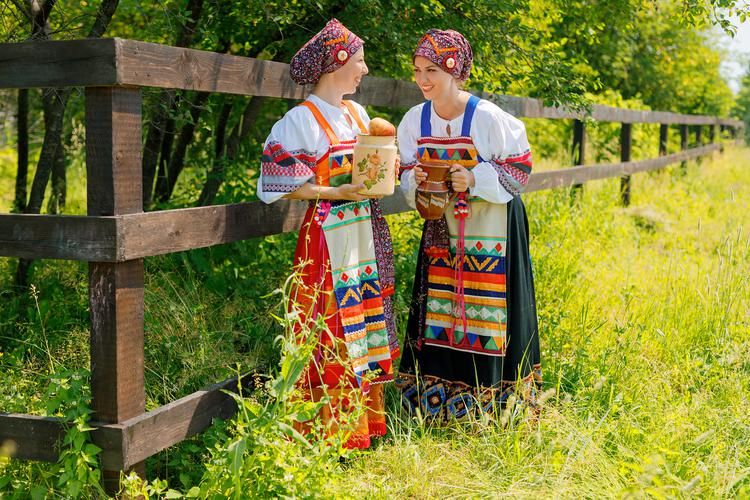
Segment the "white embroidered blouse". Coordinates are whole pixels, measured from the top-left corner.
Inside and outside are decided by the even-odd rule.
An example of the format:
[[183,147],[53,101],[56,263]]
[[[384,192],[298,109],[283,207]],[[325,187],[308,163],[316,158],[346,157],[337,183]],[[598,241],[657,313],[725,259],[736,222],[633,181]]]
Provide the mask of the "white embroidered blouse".
[[[259,199],[266,203],[271,203],[280,199],[286,194],[294,191],[307,182],[314,182],[317,161],[328,152],[330,141],[310,110],[303,106],[294,106],[273,127],[265,143],[262,157],[260,177],[258,181],[257,192]],[[360,131],[355,120],[348,116],[348,111],[343,108],[339,108],[312,94],[306,99],[316,106],[341,141],[353,140]],[[369,118],[364,108],[357,103],[353,103],[365,126],[369,124]]]
[[[506,203],[519,193],[528,180],[531,167],[530,149],[524,124],[519,120],[489,101],[481,100],[478,104],[473,117],[470,134],[474,145],[483,161],[472,168],[476,184],[468,190],[470,195],[479,197],[491,203]],[[414,207],[414,195],[416,184],[412,168],[417,162],[417,142],[421,134],[421,116],[424,103],[411,107],[400,123],[398,129],[398,141],[402,166],[404,170],[401,179],[401,187],[405,194],[409,204]],[[436,113],[433,105],[431,112],[431,128],[433,137],[455,137],[460,135],[464,114],[452,120],[445,120]]]

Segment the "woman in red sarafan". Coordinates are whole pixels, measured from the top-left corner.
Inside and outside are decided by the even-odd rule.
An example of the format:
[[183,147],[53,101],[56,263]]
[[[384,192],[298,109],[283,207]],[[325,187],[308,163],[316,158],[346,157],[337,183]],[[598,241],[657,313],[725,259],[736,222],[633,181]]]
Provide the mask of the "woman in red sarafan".
[[322,315],[327,328],[321,333],[315,354],[300,383],[305,396],[317,401],[327,394],[331,400],[323,409],[321,417],[331,433],[339,426],[342,413],[350,412],[352,400],[365,400],[367,409],[347,443],[351,448],[369,448],[371,436],[381,436],[386,434],[383,385],[393,379],[393,362],[399,353],[391,300],[394,288],[393,254],[389,230],[377,200],[365,198],[357,193],[364,186],[351,184],[353,151],[357,133],[367,133],[369,118],[363,107],[342,97],[354,92],[368,70],[364,58],[363,41],[339,22],[333,19],[297,52],[290,64],[291,78],[300,85],[314,84],[314,90],[305,101],[292,109],[274,125],[264,147],[258,190],[259,199],[269,204],[282,198],[309,200],[309,207],[300,231],[295,257],[295,268],[301,280],[292,293],[293,308],[303,312],[300,321],[311,324]]

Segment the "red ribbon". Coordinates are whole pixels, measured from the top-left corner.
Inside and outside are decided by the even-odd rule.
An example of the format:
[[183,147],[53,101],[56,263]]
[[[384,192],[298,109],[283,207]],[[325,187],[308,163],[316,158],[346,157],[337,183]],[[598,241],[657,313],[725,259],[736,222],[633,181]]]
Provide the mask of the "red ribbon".
[[[327,201],[318,201],[317,205],[315,208],[314,222],[320,227],[318,242],[318,256],[320,261],[319,274],[319,283],[317,289],[314,293],[319,294],[316,298],[313,310],[313,318],[317,318],[320,315],[326,316],[327,312],[325,308],[327,296],[323,292],[325,288],[325,281],[327,262],[321,257],[327,250],[325,234],[322,228],[323,224],[331,209],[331,203]],[[323,349],[322,342],[320,342],[315,356],[316,362],[320,362],[323,356]]]

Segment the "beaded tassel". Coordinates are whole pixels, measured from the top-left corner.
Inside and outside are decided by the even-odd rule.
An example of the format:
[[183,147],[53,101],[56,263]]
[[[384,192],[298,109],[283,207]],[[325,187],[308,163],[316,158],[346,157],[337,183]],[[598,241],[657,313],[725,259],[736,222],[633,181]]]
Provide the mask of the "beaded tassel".
[[[462,344],[467,342],[467,322],[464,298],[463,268],[465,253],[465,221],[470,213],[466,192],[459,193],[454,205],[454,217],[458,219],[459,231],[456,247],[456,267],[454,270],[455,284],[455,295],[457,298],[457,305],[463,327],[464,336],[461,342]],[[456,317],[454,313],[453,318],[453,324],[449,334],[450,345],[455,345],[455,333]]]

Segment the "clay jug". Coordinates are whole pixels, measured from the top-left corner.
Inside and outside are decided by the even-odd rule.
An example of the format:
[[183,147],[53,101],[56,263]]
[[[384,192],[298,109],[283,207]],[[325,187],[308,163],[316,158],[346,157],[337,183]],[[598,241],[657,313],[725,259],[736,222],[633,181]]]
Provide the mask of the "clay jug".
[[448,180],[449,176],[450,165],[437,162],[423,162],[418,165],[421,169],[427,173],[427,179],[419,184],[416,191],[416,202],[417,210],[424,219],[429,220],[436,220],[443,216],[445,210],[452,198]]

